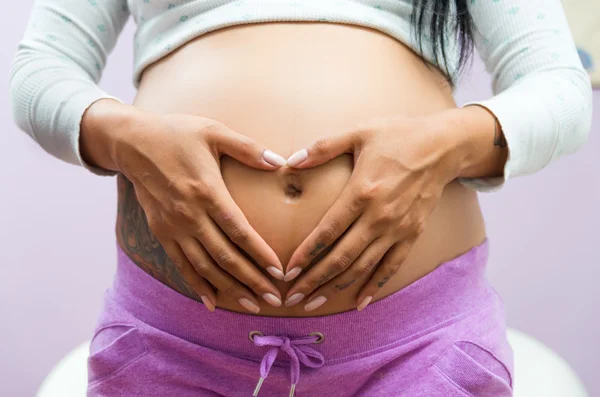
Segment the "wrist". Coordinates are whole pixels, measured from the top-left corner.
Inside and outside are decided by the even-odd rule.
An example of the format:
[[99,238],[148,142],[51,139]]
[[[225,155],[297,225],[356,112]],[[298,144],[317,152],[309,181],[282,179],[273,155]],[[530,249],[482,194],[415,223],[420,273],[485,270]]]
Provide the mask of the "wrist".
[[508,156],[508,148],[502,132],[501,126],[492,112],[483,106],[475,105],[471,105],[460,108],[456,108],[445,112],[446,123],[451,129],[448,134],[456,143],[457,150],[461,154],[456,177],[467,178],[497,177],[502,175]]
[[121,171],[117,157],[118,153],[117,149],[120,143],[127,138],[131,129],[130,127],[139,112],[134,106],[127,105],[113,99],[106,98],[98,100],[88,107],[82,118],[80,126],[80,151],[82,159],[90,166],[112,171]]

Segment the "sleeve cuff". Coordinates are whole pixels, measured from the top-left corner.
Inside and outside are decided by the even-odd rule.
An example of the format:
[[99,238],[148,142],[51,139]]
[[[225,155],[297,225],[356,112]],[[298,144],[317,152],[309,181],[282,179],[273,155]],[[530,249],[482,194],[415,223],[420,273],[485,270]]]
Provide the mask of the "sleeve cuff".
[[465,186],[479,192],[493,192],[501,190],[504,186],[507,179],[506,175],[500,177],[478,178],[458,178],[458,181]]
[[92,173],[101,176],[113,176],[119,173],[117,171],[109,170],[93,166],[86,162],[81,155],[80,140],[80,126],[82,118],[86,110],[95,102],[102,99],[112,99],[124,104],[122,100],[106,93],[100,90],[93,95],[89,95],[81,101],[78,101],[78,105],[77,114],[79,115],[76,125],[73,127],[75,132],[71,135],[72,139],[71,144],[75,157],[76,163],[80,165]]

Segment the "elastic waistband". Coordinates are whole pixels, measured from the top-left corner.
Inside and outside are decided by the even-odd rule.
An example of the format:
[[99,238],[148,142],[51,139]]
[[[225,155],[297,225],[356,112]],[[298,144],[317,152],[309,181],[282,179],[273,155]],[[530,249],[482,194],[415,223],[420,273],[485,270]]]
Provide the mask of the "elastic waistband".
[[430,273],[406,287],[369,305],[361,312],[354,310],[318,317],[275,317],[247,314],[216,308],[215,312],[209,312],[202,303],[193,300],[168,287],[141,270],[117,245],[118,255],[117,270],[113,286],[108,292],[109,297],[139,320],[159,330],[205,347],[241,357],[260,360],[263,354],[248,337],[250,332],[259,331],[266,335],[283,335],[291,337],[302,337],[318,331],[324,335],[324,342],[313,346],[327,358],[327,364],[344,361],[384,350],[390,344],[413,339],[451,322],[489,302],[494,293],[484,274],[488,256],[488,239],[463,254],[442,264]]

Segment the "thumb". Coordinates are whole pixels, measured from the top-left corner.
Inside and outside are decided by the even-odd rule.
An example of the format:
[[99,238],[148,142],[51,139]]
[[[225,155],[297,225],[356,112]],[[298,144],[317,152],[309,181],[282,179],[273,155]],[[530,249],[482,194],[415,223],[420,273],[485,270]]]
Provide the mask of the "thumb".
[[216,150],[220,153],[226,154],[245,164],[254,168],[269,170],[278,169],[286,164],[286,159],[274,152],[268,149],[262,144],[256,140],[247,136],[238,133],[232,130],[227,127],[223,127],[219,132],[213,135],[213,142],[216,146]]
[[317,166],[325,163],[345,153],[355,153],[359,145],[360,139],[356,132],[347,132],[342,134],[331,136],[321,138],[311,144],[306,148],[294,153],[287,161],[288,166],[296,168],[307,168]]

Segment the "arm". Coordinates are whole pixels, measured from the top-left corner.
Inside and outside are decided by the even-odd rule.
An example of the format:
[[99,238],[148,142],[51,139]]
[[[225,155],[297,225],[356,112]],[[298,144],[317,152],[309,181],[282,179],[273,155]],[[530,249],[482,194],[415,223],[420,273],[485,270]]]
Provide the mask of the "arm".
[[[219,159],[224,154],[252,167],[265,170],[277,170],[285,161],[258,142],[234,131],[214,120],[183,114],[162,115],[144,111],[123,103],[101,90],[97,85],[109,54],[128,17],[127,0],[36,0],[30,20],[13,63],[10,86],[14,116],[18,125],[51,154],[68,162],[81,165],[98,175],[113,175],[119,172],[130,182],[128,190],[134,210],[142,214],[139,219],[151,233],[153,249],[159,251],[159,262],[144,263],[144,270],[164,271],[163,280],[175,271],[180,290],[202,300],[213,310],[217,297],[213,287],[237,299],[240,305],[253,312],[260,310],[256,296],[262,296],[268,303],[278,306],[280,292],[258,267],[263,268],[276,277],[283,278],[282,266],[276,254],[252,227],[227,190],[221,174]],[[250,257],[243,256],[238,246]],[[136,226],[128,231],[135,233]]]
[[[560,155],[575,151],[584,142],[590,128],[591,110],[591,84],[578,58],[559,0],[469,0],[475,28],[475,42],[494,77],[494,97],[490,100],[417,117],[398,115],[375,119],[341,134],[323,137],[303,150],[302,161],[291,165],[303,169],[320,165],[343,153],[353,153],[355,168],[343,192],[315,229],[294,252],[287,265],[287,280],[299,277],[287,294],[286,305],[293,305],[306,298],[305,311],[314,310],[340,291],[368,273],[369,279],[357,294],[357,309],[362,310],[398,271],[426,226],[427,220],[436,207],[446,185],[458,177],[463,184],[481,191],[499,190],[508,177],[535,172]],[[317,255],[320,262],[300,276]],[[334,249],[322,256],[330,246]]]
[[[480,191],[493,191],[501,189],[508,178],[530,174],[540,170],[553,160],[574,152],[584,144],[591,127],[592,95],[589,77],[582,66],[561,4],[559,0],[503,0],[502,2],[480,1],[470,2],[470,10],[473,20],[475,45],[493,78],[493,91],[495,96],[487,100],[469,103],[458,112],[449,113],[449,117],[457,117],[465,128],[463,138],[468,141],[468,159],[459,175],[461,183]],[[507,144],[504,149],[496,144],[494,129],[495,118]],[[481,107],[489,112],[481,112]]]
[[10,88],[13,116],[18,126],[36,141],[47,152],[69,163],[78,164],[99,175],[115,175],[115,169],[102,169],[85,162],[80,151],[80,126],[84,112],[99,99],[110,98],[114,103],[122,105],[120,100],[106,93],[97,85],[110,53],[129,16],[126,0],[91,0],[87,1],[69,0],[58,1],[48,0],[36,0],[23,38],[19,45],[11,68]]

